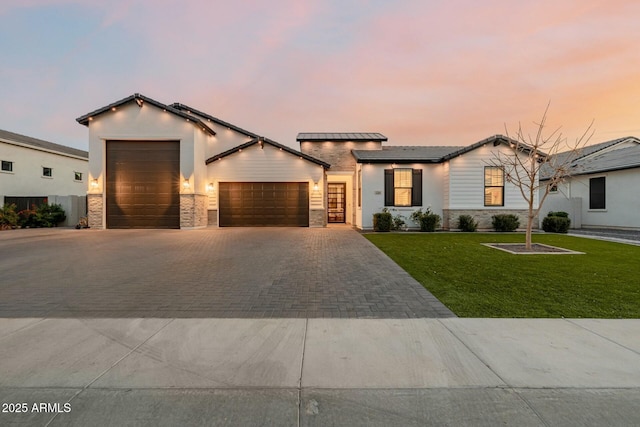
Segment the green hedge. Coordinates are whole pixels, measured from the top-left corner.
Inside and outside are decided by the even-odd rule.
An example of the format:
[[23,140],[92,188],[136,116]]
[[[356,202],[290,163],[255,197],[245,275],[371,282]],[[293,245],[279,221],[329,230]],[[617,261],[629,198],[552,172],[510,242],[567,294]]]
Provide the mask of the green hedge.
[[391,230],[393,218],[390,212],[383,212],[379,213],[373,213],[373,221],[374,231],[387,232]]
[[434,232],[439,226],[441,219],[439,215],[432,213],[428,207],[425,212],[422,212],[422,209],[413,212],[410,217],[414,222],[418,223],[420,227],[420,231],[425,232]]
[[461,231],[466,232],[475,232],[477,229],[478,224],[477,221],[475,221],[473,217],[469,215],[460,215],[458,219],[458,227]]
[[512,214],[500,214],[492,216],[492,225],[495,231],[502,232],[510,232],[515,231],[519,227],[520,223],[519,219],[516,215]]
[[55,227],[66,219],[66,215],[64,210],[60,204],[48,204],[46,203],[37,207],[33,206],[32,209],[28,209],[18,212],[19,219],[18,223],[21,227],[26,228]]
[[545,232],[560,233],[567,233],[571,223],[571,221],[568,217],[568,213],[564,212],[549,212],[547,216],[543,220],[542,227]]

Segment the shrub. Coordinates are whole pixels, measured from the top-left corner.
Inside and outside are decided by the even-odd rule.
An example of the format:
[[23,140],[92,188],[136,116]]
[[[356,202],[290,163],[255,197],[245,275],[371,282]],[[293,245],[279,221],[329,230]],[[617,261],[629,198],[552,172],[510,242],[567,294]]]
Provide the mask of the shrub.
[[458,221],[458,227],[461,231],[466,232],[475,232],[477,228],[478,224],[477,221],[475,221],[473,217],[469,215],[460,215]]
[[395,215],[397,216],[393,216],[391,229],[394,230],[401,230],[406,224],[404,216],[400,215]]
[[16,204],[6,204],[0,208],[0,230],[4,230],[11,229],[17,227],[19,219],[18,213],[16,211]]
[[550,212],[543,220],[542,227],[545,232],[560,233],[567,233],[571,222],[566,212]]
[[519,219],[516,215],[512,214],[500,214],[492,216],[492,225],[495,231],[502,232],[510,232],[514,231],[519,227],[520,223]]
[[36,208],[34,205],[31,209],[26,209],[22,211],[18,212],[19,220],[19,225],[24,228],[54,227],[67,218],[61,205],[57,204],[48,204],[46,203]]
[[373,221],[374,231],[385,232],[390,231],[392,224],[392,214],[386,211],[382,212],[373,214]]
[[566,212],[560,211],[556,211],[558,212],[549,212],[547,216],[548,217],[558,217],[569,218],[569,214]]
[[26,209],[18,212],[19,220],[19,226],[23,228],[30,228],[41,227],[41,219],[38,217],[35,205],[30,209]]
[[425,212],[422,212],[422,209],[415,211],[411,214],[411,219],[420,225],[420,231],[425,232],[431,232],[435,231],[438,227],[440,223],[440,216],[432,212],[428,207]]
[[42,219],[44,225],[42,226],[52,227],[56,226],[62,222],[66,219],[65,211],[60,204],[48,204],[46,203],[37,208],[37,213]]

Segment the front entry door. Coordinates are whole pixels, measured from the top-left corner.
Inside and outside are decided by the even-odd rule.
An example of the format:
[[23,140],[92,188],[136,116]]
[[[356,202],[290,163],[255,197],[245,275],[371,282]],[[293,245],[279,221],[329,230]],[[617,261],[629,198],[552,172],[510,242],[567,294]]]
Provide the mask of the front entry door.
[[328,183],[328,223],[345,223],[346,191],[346,183]]

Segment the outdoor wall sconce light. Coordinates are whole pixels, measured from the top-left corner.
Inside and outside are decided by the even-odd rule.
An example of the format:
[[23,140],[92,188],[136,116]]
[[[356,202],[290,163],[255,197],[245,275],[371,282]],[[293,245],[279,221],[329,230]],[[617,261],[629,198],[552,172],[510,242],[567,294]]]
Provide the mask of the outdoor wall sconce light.
[[316,191],[318,191],[319,187],[317,182],[314,182],[313,190]]
[[213,183],[209,183],[206,188],[207,188],[208,193],[209,192],[213,192],[214,190],[214,185]]
[[97,189],[99,185],[97,179],[92,179],[91,183],[90,184],[92,189]]
[[183,187],[186,191],[187,190],[190,188],[190,184],[189,180],[187,180],[185,179],[183,183]]

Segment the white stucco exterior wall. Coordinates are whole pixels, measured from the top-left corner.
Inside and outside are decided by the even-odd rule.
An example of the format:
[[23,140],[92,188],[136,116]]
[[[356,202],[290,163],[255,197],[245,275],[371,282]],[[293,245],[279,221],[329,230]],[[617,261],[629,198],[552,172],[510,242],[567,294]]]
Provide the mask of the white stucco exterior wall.
[[373,214],[379,212],[384,208],[384,169],[403,168],[422,169],[422,206],[398,207],[386,206],[393,216],[400,215],[404,216],[407,223],[410,227],[419,227],[409,220],[411,213],[421,208],[425,210],[428,206],[435,213],[442,217],[443,199],[442,164],[426,164],[416,163],[414,164],[406,164],[392,166],[392,164],[362,164],[362,207],[358,211],[357,227],[364,229],[373,229]]
[[[20,197],[33,196],[66,196],[70,195],[85,196],[88,179],[88,160],[84,158],[62,153],[58,153],[0,141],[0,160],[13,161],[13,172],[0,171],[0,207],[4,202],[4,196],[16,196]],[[52,177],[42,177],[43,167],[52,167]],[[74,172],[82,172],[82,181],[76,181]]]
[[[540,218],[546,216],[549,211],[564,211],[569,213],[572,220],[575,226],[576,214],[572,210],[573,203],[580,207],[580,219],[582,227],[604,227],[640,229],[640,192],[636,190],[640,187],[640,168],[631,169],[575,176],[558,186],[558,192],[549,194],[544,202],[540,212]],[[605,209],[599,210],[589,209],[589,179],[599,177],[605,177]]]
[[103,113],[89,122],[89,185],[92,179],[98,179],[98,188],[89,187],[89,193],[100,194],[104,193],[104,176],[106,157],[106,140],[136,140],[140,141],[151,140],[180,140],[180,170],[182,180],[189,179],[191,188],[197,188],[201,182],[195,182],[194,174],[196,170],[194,159],[196,147],[204,144],[205,132],[182,118],[148,104],[138,107],[135,101],[120,107],[115,111]]

